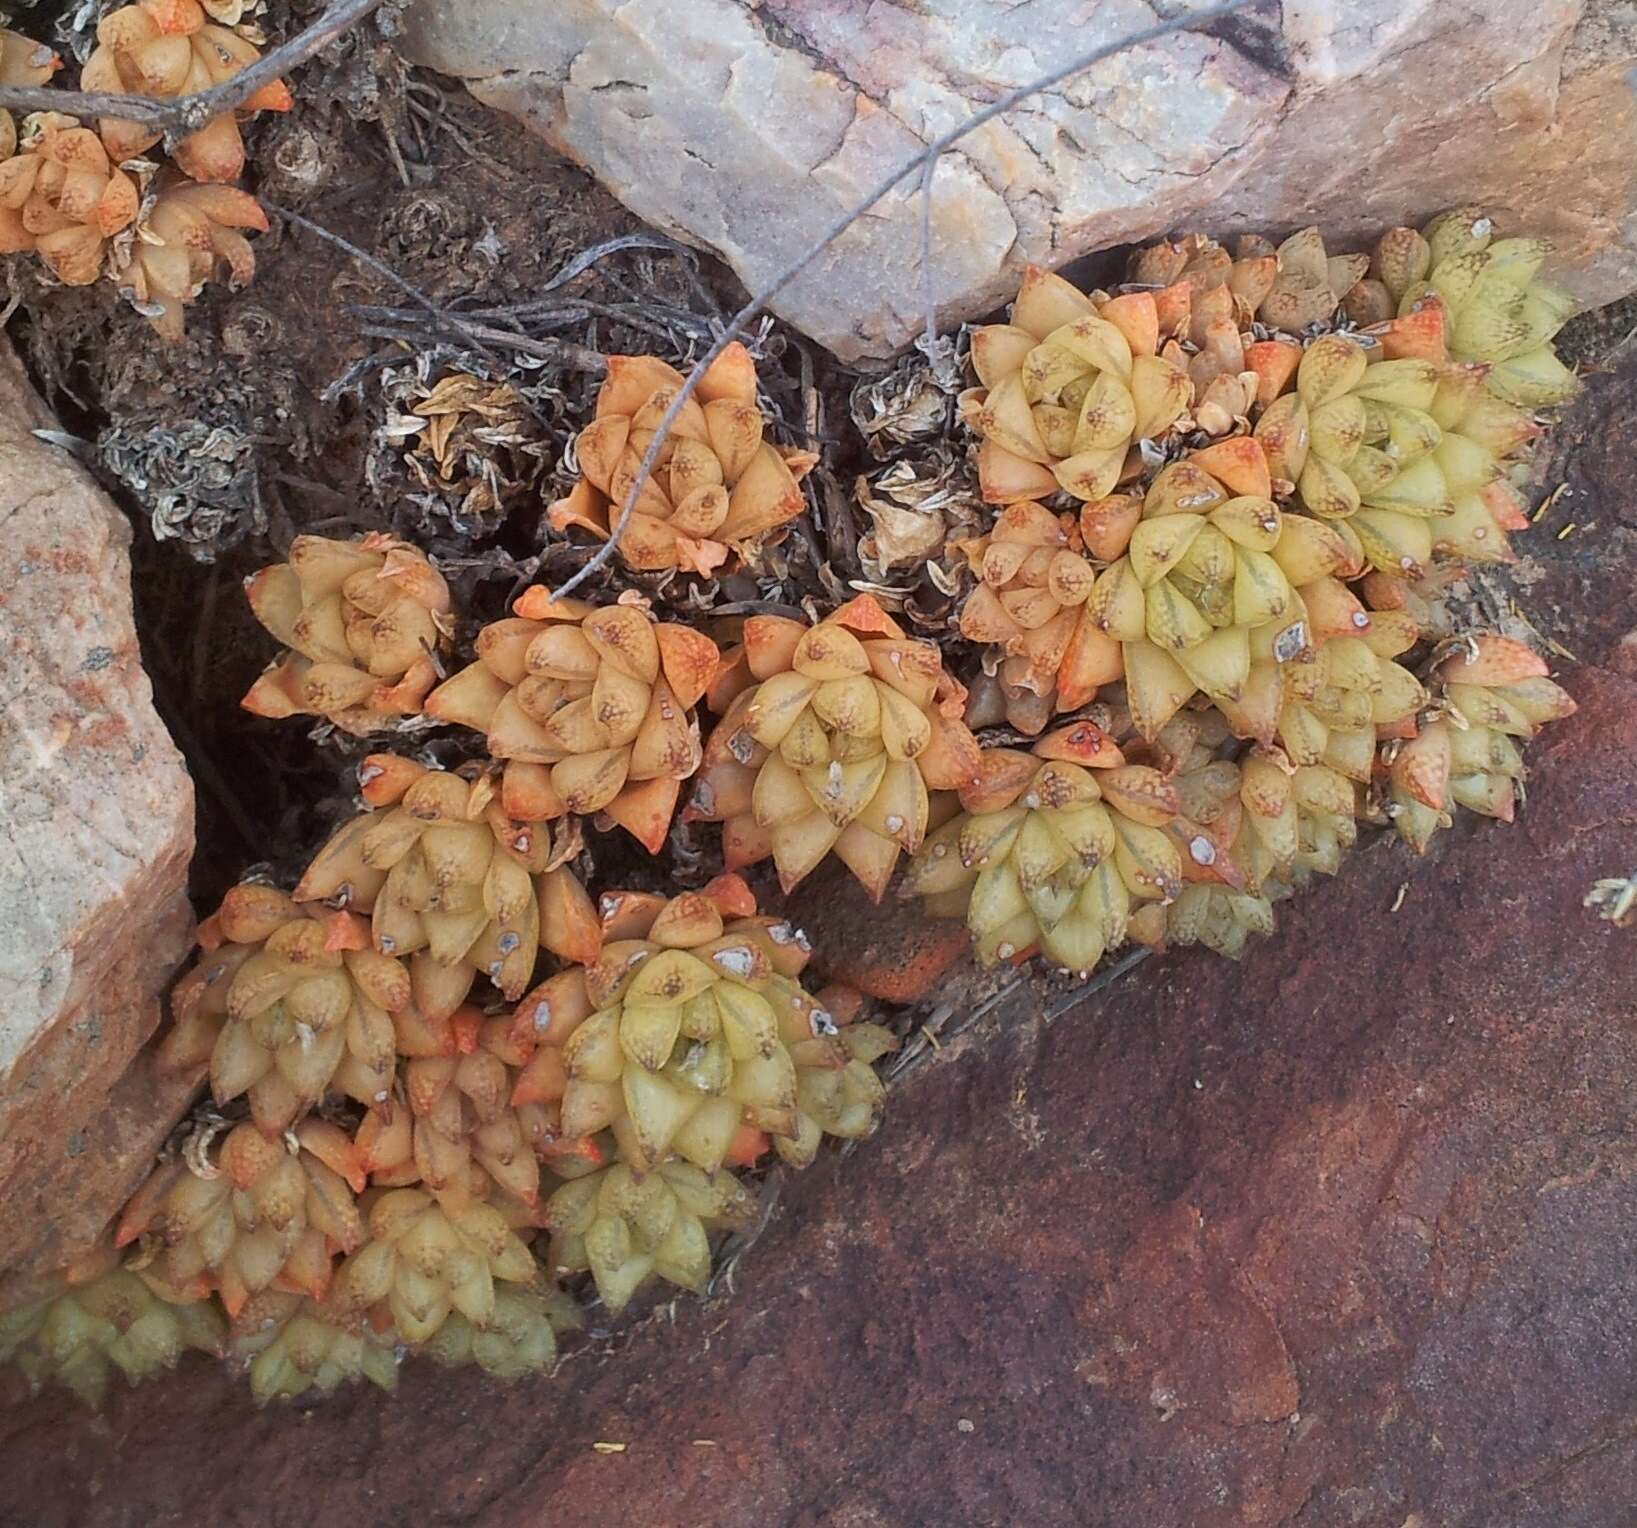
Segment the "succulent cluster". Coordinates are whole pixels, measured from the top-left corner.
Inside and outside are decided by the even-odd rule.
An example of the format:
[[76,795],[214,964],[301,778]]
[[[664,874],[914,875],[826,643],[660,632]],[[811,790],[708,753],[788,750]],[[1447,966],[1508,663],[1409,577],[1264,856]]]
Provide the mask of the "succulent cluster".
[[[532,586],[466,644],[446,580],[425,552],[391,537],[297,538],[286,559],[247,581],[251,608],[284,649],[243,700],[260,717],[311,716],[353,738],[449,728],[423,756],[371,752],[357,772],[361,809],[336,828],[289,892],[247,880],[200,927],[200,955],[176,987],[160,1063],[210,1080],[211,1106],[127,1205],[106,1248],[36,1305],[0,1318],[0,1356],[96,1399],[116,1369],[135,1380],[194,1346],[230,1357],[263,1400],[365,1379],[390,1389],[405,1350],[511,1377],[549,1367],[578,1310],[563,1280],[620,1312],[650,1280],[705,1290],[716,1238],[754,1225],[758,1198],[744,1174],[769,1157],[804,1168],[825,1139],[869,1136],[886,1102],[874,1064],[897,1043],[849,987],[805,988],[808,943],[790,920],[758,911],[754,866],[790,895],[831,855],[878,901],[891,887],[967,924],[981,962],[1045,960],[1083,974],[1126,944],[1201,944],[1231,957],[1273,926],[1275,903],[1340,865],[1364,824],[1391,825],[1420,852],[1457,806],[1509,820],[1524,773],[1520,744],[1574,705],[1523,643],[1463,630],[1447,595],[1460,568],[1510,557],[1506,535],[1526,523],[1515,473],[1547,407],[1573,386],[1549,344],[1567,301],[1536,278],[1546,250],[1466,211],[1383,237],[1373,254],[1330,254],[1316,230],[1228,250],[1198,235],[1138,253],[1127,289],[1089,294],[1032,270],[1009,321],[973,334],[976,386],[960,399],[992,525],[951,545],[976,579],[958,615],[962,643],[911,635],[872,593],[784,614],[760,601],[713,605],[710,581],[799,515],[811,456],[770,442],[749,353],[729,347],[642,473],[683,377],[654,357],[615,357],[574,453],[582,479],[546,513],[549,529],[611,537],[635,486],[635,512],[619,537],[624,592],[581,601]],[[178,0],[147,0],[102,39],[121,81],[174,92],[215,35]],[[56,146],[31,169],[42,209],[81,221],[123,194],[95,133],[46,123]],[[679,894],[585,887],[583,850],[634,853],[614,829],[685,870]],[[187,165],[224,172],[238,153],[231,121],[190,139]],[[667,587],[690,574],[693,620],[665,619]],[[695,825],[720,825],[720,875],[698,840]],[[188,186],[203,217],[219,184]]]
[[[1532,411],[1564,401],[1575,383],[1550,346],[1572,304],[1537,275],[1550,249],[1542,240],[1497,237],[1491,220],[1461,208],[1426,227],[1389,231],[1370,254],[1331,255],[1314,228],[1278,246],[1247,237],[1234,254],[1198,235],[1138,252],[1129,290],[1085,294],[1039,271],[1026,276],[1010,322],[974,332],[972,362],[986,390],[966,395],[982,493],[1000,509],[988,533],[956,543],[977,580],[960,613],[961,634],[990,649],[967,719],[1040,738],[1034,753],[985,748],[980,775],[912,862],[905,889],[968,921],[981,959],[1011,959],[1036,951],[1079,971],[1124,941],[1196,943],[1236,955],[1249,932],[1272,930],[1272,904],[1316,872],[1333,873],[1362,821],[1389,822],[1420,852],[1457,805],[1509,819],[1523,766],[1516,742],[1574,707],[1535,654],[1509,638],[1460,635],[1443,596],[1464,567],[1513,559],[1507,535],[1528,525],[1516,476],[1541,424]],[[1177,407],[1125,409],[1115,387],[1146,357],[1172,362],[1186,380]],[[1092,423],[1113,418],[1095,471],[1084,471]]]
[[958,789],[976,779],[980,751],[962,716],[966,692],[947,674],[935,643],[910,639],[872,596],[860,595],[815,625],[768,615],[745,620],[741,645],[728,655],[711,700],[725,712],[708,742],[687,818],[723,823],[723,853],[730,870],[772,857],[785,892],[795,887],[832,851],[878,901],[883,895],[901,853],[919,848],[929,823],[930,792]]
[[[368,760],[362,774],[394,781],[382,810],[343,827],[291,896],[255,882],[236,886],[201,930],[201,956],[178,985],[160,1064],[184,1073],[207,1067],[215,1109],[132,1197],[99,1257],[38,1303],[0,1318],[0,1358],[14,1357],[32,1381],[61,1380],[95,1404],[116,1367],[134,1381],[199,1346],[246,1366],[257,1398],[288,1397],[362,1377],[390,1389],[403,1348],[511,1378],[555,1363],[557,1335],[581,1319],[558,1280],[588,1270],[606,1306],[619,1311],[651,1276],[698,1291],[709,1276],[712,1234],[752,1222],[757,1198],[734,1177],[774,1148],[787,1164],[807,1165],[824,1135],[856,1140],[876,1128],[885,1093],[870,1064],[897,1043],[844,988],[822,1001],[800,985],[808,946],[791,924],[758,914],[750,888],[734,874],[672,899],[638,892],[605,895],[600,917],[567,867],[543,868],[519,854],[496,811],[472,811],[487,783],[385,757]],[[480,970],[495,994],[482,1008],[467,1000],[477,945],[498,955]],[[523,996],[536,967],[536,939],[561,968]],[[508,968],[508,933],[523,929],[527,959]],[[428,906],[404,907],[404,885],[428,891]]]
[[[246,166],[238,121],[261,111],[289,111],[293,101],[285,84],[275,80],[262,86],[234,112],[221,113],[179,141],[169,164],[146,157],[161,141],[162,133],[142,124],[110,118],[88,127],[72,116],[52,111],[33,113],[19,124],[0,110],[0,253],[36,252],[57,279],[68,285],[89,285],[106,274],[167,341],[182,339],[185,309],[221,270],[236,288],[252,280],[256,261],[244,231],[267,231],[266,214],[254,197],[233,185]],[[106,13],[97,25],[97,44],[81,70],[80,89],[171,101],[222,84],[261,57],[235,18],[238,9],[210,0],[139,0]],[[0,85],[46,85],[61,67],[61,59],[47,47],[0,27]]]
[[287,649],[259,678],[242,702],[249,711],[271,718],[316,714],[354,735],[366,735],[418,711],[438,679],[438,655],[448,647],[450,606],[448,585],[423,553],[411,545],[378,533],[354,543],[314,536],[297,536],[286,561],[263,569],[246,583],[247,595],[256,617]]

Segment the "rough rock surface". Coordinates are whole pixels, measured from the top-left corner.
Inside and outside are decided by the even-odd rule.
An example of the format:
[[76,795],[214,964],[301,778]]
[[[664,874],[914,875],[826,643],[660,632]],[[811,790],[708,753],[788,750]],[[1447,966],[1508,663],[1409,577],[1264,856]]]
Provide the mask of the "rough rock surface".
[[159,994],[190,943],[192,923],[184,886],[193,842],[193,795],[182,760],[152,706],[132,619],[127,521],[67,453],[30,434],[55,422],[35,396],[9,346],[0,348],[0,1296],[85,1249],[143,1175],[190,1091],[187,1080],[160,1083],[138,1053],[159,1022]]
[[[1636,18],[1626,0],[1492,0],[1473,8],[1435,0],[1285,0],[1275,21],[1239,17],[1210,34],[1179,34],[1116,56],[979,129],[943,158],[935,178],[933,282],[944,322],[975,317],[1011,297],[1025,261],[1049,264],[1181,227],[1287,229],[1316,221],[1346,237],[1471,200],[1560,240],[1569,280],[1590,301],[1607,301],[1637,285]],[[400,42],[410,59],[464,79],[481,99],[515,116],[588,168],[642,218],[723,256],[753,291],[813,243],[833,221],[928,143],[1007,91],[1182,7],[1146,0],[950,0],[932,7],[879,0],[694,0],[670,6],[603,0],[543,5],[526,0],[417,1]],[[919,199],[914,176],[830,248],[774,307],[846,360],[889,354],[923,327]]]
[[533,1525],[545,1522],[812,1528],[1118,1523],[1124,1528],[1629,1528],[1637,1492],[1637,1034],[1630,999],[1637,930],[1613,928],[1581,905],[1593,880],[1637,868],[1637,675],[1628,592],[1637,573],[1637,354],[1575,407],[1545,481],[1573,487],[1535,534],[1531,607],[1583,664],[1567,677],[1582,707],[1532,749],[1535,780],[1518,826],[1474,825],[1442,836],[1426,861],[1383,839],[1299,904],[1237,966],[1196,951],[1166,956],[1045,1026],[1024,994],[907,1074],[876,1140],[783,1181],[780,1211],[737,1267],[733,1294],[586,1341],[555,1376],[511,1386],[411,1362],[395,1399],[356,1389],[307,1410],[255,1409],[243,1385],[198,1360],[144,1390],[118,1393],[102,1420],[51,1394],[0,1412],[0,1513],[40,1528],[185,1524]]

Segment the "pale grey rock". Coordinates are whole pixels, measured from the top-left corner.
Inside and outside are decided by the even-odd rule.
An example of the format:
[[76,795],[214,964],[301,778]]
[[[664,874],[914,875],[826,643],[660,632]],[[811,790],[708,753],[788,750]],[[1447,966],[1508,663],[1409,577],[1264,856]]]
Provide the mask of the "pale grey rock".
[[[963,140],[940,164],[935,183],[933,281],[943,322],[978,316],[1008,299],[1026,262],[1058,266],[1089,252],[1187,227],[1280,232],[1317,220],[1342,241],[1471,200],[1559,240],[1566,280],[1589,301],[1605,301],[1637,286],[1637,101],[1633,92],[1637,23],[1626,0],[1489,0],[1478,8],[1435,0],[1284,0],[1276,24],[1240,19],[1224,37],[1182,33],[1124,53],[1037,96]],[[562,0],[545,6],[530,0],[418,0],[400,42],[413,60],[456,76],[589,169],[643,219],[724,257],[752,290],[764,285],[853,204],[934,138],[999,96],[1097,45],[1183,9],[1172,0],[945,0],[934,6],[871,0]],[[774,304],[782,315],[848,360],[890,354],[923,325],[919,202],[913,177],[838,240]]]

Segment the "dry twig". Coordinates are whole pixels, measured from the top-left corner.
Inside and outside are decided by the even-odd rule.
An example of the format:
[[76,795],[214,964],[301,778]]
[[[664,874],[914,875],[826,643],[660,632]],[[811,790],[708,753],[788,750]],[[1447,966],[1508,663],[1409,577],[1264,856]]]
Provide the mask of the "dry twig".
[[0,108],[23,112],[46,111],[64,112],[82,118],[111,118],[164,130],[171,135],[184,135],[198,130],[214,117],[241,105],[262,87],[302,63],[378,7],[382,0],[335,0],[317,21],[227,80],[206,90],[166,100],[107,92],[75,92],[43,87],[0,87]]
[[374,273],[391,283],[427,312],[437,326],[459,338],[504,371],[507,363],[468,326],[379,259],[332,231],[294,211],[269,202],[263,202],[266,210],[344,251]]
[[[1179,32],[1195,30],[1250,8],[1262,0],[1224,0],[1218,4],[1178,15],[1130,33],[1079,56],[1061,68],[1009,92],[936,139],[873,188],[862,200],[835,220],[826,231],[737,312],[693,368],[662,417],[603,547],[556,591],[560,597],[567,596],[611,560],[673,426],[712,362],[833,242],[917,169],[925,172],[957,141],[1031,97],[1121,52]],[[923,236],[930,240],[930,173],[923,184]],[[922,341],[929,350],[936,348],[936,334],[927,334]],[[926,272],[931,251],[923,250],[922,267]],[[929,312],[928,325],[935,325],[935,315]]]

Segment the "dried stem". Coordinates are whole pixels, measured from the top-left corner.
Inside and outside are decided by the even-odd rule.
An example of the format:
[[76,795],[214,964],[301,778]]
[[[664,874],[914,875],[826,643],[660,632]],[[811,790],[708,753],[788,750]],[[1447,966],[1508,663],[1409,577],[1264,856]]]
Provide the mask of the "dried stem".
[[504,369],[507,363],[479,337],[474,330],[443,308],[386,264],[339,235],[300,214],[272,203],[263,203],[266,210],[336,246],[400,290],[428,313],[439,327],[459,338],[498,367]]
[[[588,562],[555,592],[566,597],[612,559],[674,424],[712,363],[825,249],[910,175],[932,164],[954,143],[1032,96],[1123,51],[1183,31],[1195,30],[1247,9],[1262,0],[1225,0],[1218,4],[1167,19],[1084,53],[1060,68],[1007,93],[933,141],[883,180],[852,208],[838,217],[814,243],[782,270],[733,316],[711,347],[696,362],[657,427],[605,543]],[[929,238],[931,221],[923,205],[923,226]]]
[[317,21],[227,80],[206,90],[166,100],[107,92],[79,92],[43,87],[0,86],[0,108],[23,112],[61,111],[82,118],[110,118],[183,135],[196,131],[217,115],[240,106],[264,86],[305,61],[374,10],[383,0],[336,0]]

